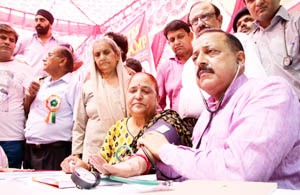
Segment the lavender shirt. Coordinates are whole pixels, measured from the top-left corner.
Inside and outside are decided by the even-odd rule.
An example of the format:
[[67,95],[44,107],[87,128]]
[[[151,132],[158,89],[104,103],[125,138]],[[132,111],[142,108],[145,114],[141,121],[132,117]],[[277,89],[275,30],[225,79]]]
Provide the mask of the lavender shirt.
[[49,52],[64,42],[58,40],[52,36],[46,43],[42,43],[40,39],[38,38],[37,34],[33,34],[32,36],[28,38],[18,42],[17,46],[15,50],[15,55],[22,55],[24,56],[24,60],[32,67],[34,72],[34,76],[39,76],[43,74],[47,74],[43,71],[43,59],[47,56]]
[[180,62],[178,58],[174,57],[176,58],[171,58],[166,62],[158,67],[157,75],[156,77],[158,84],[159,88],[160,100],[159,105],[163,111],[166,107],[166,98],[168,97],[170,101],[170,108],[178,112],[179,97],[179,93],[182,86],[181,79],[182,72],[184,64]]
[[[166,165],[159,163],[159,167],[168,173],[167,164],[185,178],[192,179],[231,180],[260,181],[266,181],[277,182],[279,188],[300,188],[300,105],[297,96],[285,80],[279,77],[272,77],[256,79],[248,79],[243,75],[237,78],[226,93],[221,109],[214,115],[210,127],[204,132],[205,127],[209,120],[209,113],[206,109],[199,119],[194,129],[193,136],[193,148],[168,144],[163,145],[159,152],[160,158]],[[195,149],[203,132],[204,133],[199,149]]]

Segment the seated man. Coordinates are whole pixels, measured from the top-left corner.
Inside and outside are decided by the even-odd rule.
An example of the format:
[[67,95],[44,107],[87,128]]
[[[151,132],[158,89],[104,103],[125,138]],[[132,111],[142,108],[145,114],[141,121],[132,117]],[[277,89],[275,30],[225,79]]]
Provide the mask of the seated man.
[[[193,131],[193,147],[177,146],[169,143],[162,134],[155,132],[146,133],[139,140],[139,145],[146,148],[156,160],[157,166],[160,171],[166,173],[171,177],[181,174],[181,179],[237,180],[248,181],[277,182],[279,188],[300,188],[300,181],[299,177],[300,169],[300,106],[296,94],[288,83],[280,77],[273,77],[249,79],[244,75],[244,69],[245,55],[240,41],[232,35],[217,29],[209,29],[202,32],[194,43],[192,58],[197,68],[197,85],[211,96],[207,99],[203,99],[207,108],[201,115]],[[102,168],[111,174],[123,176],[131,169],[126,166],[105,164]],[[143,159],[137,158],[135,160],[146,163]],[[129,163],[133,166],[141,163]],[[285,117],[288,112],[290,117]]]

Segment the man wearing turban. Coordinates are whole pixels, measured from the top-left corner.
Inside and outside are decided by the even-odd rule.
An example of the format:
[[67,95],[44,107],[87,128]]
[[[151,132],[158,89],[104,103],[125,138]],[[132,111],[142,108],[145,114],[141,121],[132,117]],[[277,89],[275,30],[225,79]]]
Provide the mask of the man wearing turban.
[[43,63],[42,59],[53,49],[64,43],[52,35],[52,26],[54,22],[54,18],[52,14],[48,11],[44,9],[40,9],[35,13],[34,25],[36,32],[32,36],[25,38],[20,36],[21,39],[15,50],[15,55],[22,55],[22,59],[30,66],[34,69],[34,76],[40,78],[45,76],[47,74],[43,70]]
[[48,36],[46,36],[44,35],[51,34],[52,34],[52,30],[50,28],[52,25],[54,21],[54,17],[53,16],[49,11],[42,9],[41,9],[37,11],[35,18],[35,28],[38,35],[43,38],[44,36],[47,39]]

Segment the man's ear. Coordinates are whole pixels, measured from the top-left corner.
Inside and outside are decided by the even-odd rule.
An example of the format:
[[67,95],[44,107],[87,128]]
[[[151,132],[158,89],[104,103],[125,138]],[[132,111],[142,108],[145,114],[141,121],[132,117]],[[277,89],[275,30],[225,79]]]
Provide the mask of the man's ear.
[[157,98],[157,102],[161,101],[160,100],[160,95],[157,95],[156,98]]
[[238,51],[236,54],[237,60],[237,64],[244,65],[245,63],[245,55],[244,51]]
[[222,27],[223,17],[221,14],[217,17],[217,19],[220,23],[220,29]]
[[62,57],[60,60],[60,66],[65,66],[67,62],[67,58],[66,57]]
[[194,35],[192,31],[188,33],[189,36],[192,41],[194,39]]

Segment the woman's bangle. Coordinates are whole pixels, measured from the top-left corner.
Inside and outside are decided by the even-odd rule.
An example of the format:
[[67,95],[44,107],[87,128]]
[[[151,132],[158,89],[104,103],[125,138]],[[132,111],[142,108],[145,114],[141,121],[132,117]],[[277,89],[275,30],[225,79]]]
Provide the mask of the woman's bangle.
[[143,158],[145,160],[146,164],[147,167],[145,171],[142,175],[144,175],[148,173],[151,168],[151,165],[149,160],[145,155],[138,153],[130,155],[129,159],[137,156]]

